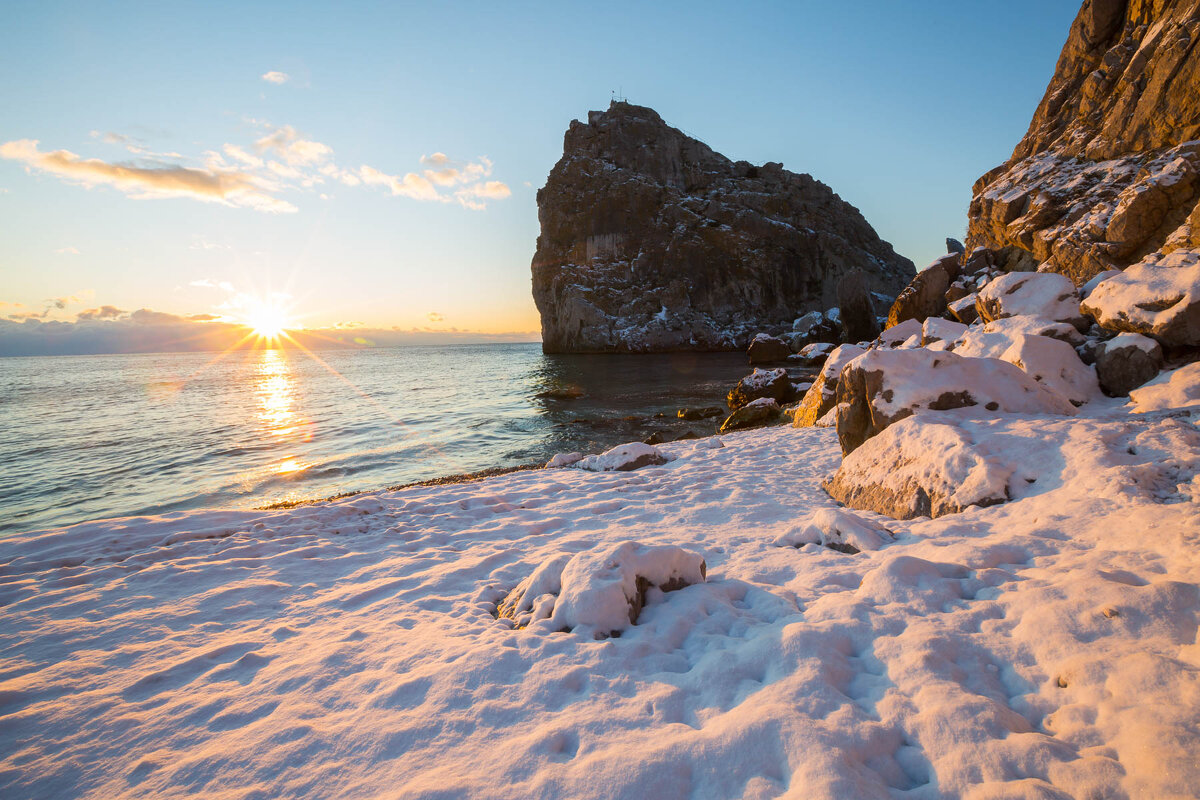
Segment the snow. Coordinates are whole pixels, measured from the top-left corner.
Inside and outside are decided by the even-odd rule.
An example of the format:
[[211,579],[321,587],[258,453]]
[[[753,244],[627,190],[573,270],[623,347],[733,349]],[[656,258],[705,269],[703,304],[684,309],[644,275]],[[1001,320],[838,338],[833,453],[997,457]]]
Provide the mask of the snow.
[[1142,386],[1130,392],[1130,404],[1137,413],[1190,406],[1200,404],[1200,360],[1174,370],[1163,372]]
[[783,534],[774,541],[774,545],[797,547],[812,543],[843,551],[856,552],[879,549],[893,539],[891,532],[881,524],[852,512],[841,509],[825,508],[813,513],[807,521]]
[[[104,521],[1,539],[0,795],[6,798],[327,797],[713,798],[1184,797],[1200,784],[1196,725],[1200,562],[1200,431],[1185,411],[1129,415],[1115,403],[1086,406],[1092,416],[972,418],[955,424],[1023,469],[1010,502],[930,520],[891,521],[837,507],[818,485],[839,466],[839,449],[832,430],[771,428],[661,447],[673,462],[636,472],[524,471],[470,483],[415,487],[278,511],[200,511]],[[647,588],[644,608],[619,638],[594,639],[614,619],[629,573],[685,563],[684,551],[707,561],[707,580],[670,593]],[[881,526],[891,533],[853,555],[822,547],[775,547],[798,523],[842,544]],[[524,585],[513,619],[497,607]]]
[[827,357],[834,350],[835,345],[830,343],[812,343],[806,345],[800,349],[797,355],[804,359],[809,359],[814,360],[818,358]]
[[822,322],[824,318],[824,314],[820,311],[811,311],[794,320],[792,328],[793,332],[806,333],[816,325]]
[[786,377],[787,373],[785,368],[764,369],[759,368],[755,368],[752,374],[741,379],[740,384],[747,390],[759,390],[769,386],[781,377]]
[[768,397],[760,397],[748,403],[743,407],[744,409],[761,407],[766,408],[779,408],[778,404],[774,398]]
[[914,336],[921,337],[923,328],[922,323],[915,319],[907,319],[883,331],[876,340],[876,345],[881,347],[894,348],[900,346]]
[[967,331],[968,326],[958,322],[938,317],[928,317],[922,325],[922,342],[924,346],[936,342],[942,342],[950,345],[959,341]]
[[560,468],[570,466],[580,461],[585,457],[581,452],[570,452],[568,453],[559,453],[554,455],[546,464],[546,468]]

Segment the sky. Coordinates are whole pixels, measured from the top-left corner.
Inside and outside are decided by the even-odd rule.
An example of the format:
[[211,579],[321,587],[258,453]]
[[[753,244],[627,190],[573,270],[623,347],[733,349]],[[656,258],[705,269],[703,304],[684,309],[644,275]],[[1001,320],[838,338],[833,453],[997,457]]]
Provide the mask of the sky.
[[[823,181],[860,210],[883,238],[921,267],[943,252],[945,236],[963,237],[972,181],[1010,156],[1039,102],[1078,6],[1077,0],[1017,0],[1010,2],[548,3],[60,3],[9,1],[0,6],[0,72],[6,79],[0,119],[0,317],[20,325],[0,324],[0,354],[21,351],[42,326],[86,343],[91,331],[141,328],[136,349],[155,349],[155,323],[186,327],[280,316],[290,327],[373,333],[379,341],[536,340],[539,322],[530,294],[530,264],[538,232],[536,193],[560,154],[568,122],[607,107],[614,90],[735,160],[774,161]],[[24,344],[6,349],[2,340],[15,330]]]

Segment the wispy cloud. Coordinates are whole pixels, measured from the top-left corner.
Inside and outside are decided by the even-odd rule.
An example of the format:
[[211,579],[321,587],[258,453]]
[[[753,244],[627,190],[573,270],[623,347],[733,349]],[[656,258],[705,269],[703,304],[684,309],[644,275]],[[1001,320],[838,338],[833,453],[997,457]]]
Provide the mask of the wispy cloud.
[[310,165],[327,159],[333,152],[331,147],[323,143],[305,139],[290,125],[285,125],[276,129],[255,142],[255,149],[260,154],[274,152],[290,165]]
[[278,85],[284,84],[290,80],[290,75],[281,71],[268,71],[261,76],[261,79],[267,82]]
[[89,188],[101,185],[111,186],[134,198],[145,199],[183,197],[270,212],[289,212],[297,210],[295,206],[273,196],[250,174],[234,170],[201,169],[174,164],[156,164],[149,166],[107,162],[96,158],[85,159],[67,150],[44,152],[38,148],[38,140],[23,139],[0,144],[0,158],[23,162],[28,168],[45,172]]
[[67,255],[80,255],[80,251],[76,248],[72,246],[60,248],[54,250],[54,254]]
[[437,312],[431,312],[426,316],[430,321],[435,323],[444,321],[446,317],[442,314]]
[[97,308],[89,309],[82,311],[77,314],[77,321],[83,321],[114,319],[118,318],[127,313],[123,310],[111,305],[103,305]]
[[[364,164],[356,173],[349,173],[352,181],[389,187],[393,195],[410,197],[414,199],[442,202],[457,202],[465,208],[480,210],[486,208],[486,201],[506,198],[512,194],[507,185],[499,181],[484,181],[492,172],[494,164],[484,156],[474,162],[455,161],[442,152],[421,157],[421,164],[425,167],[420,175],[410,172],[402,177],[388,174]],[[345,182],[349,182],[344,174],[340,177]]]

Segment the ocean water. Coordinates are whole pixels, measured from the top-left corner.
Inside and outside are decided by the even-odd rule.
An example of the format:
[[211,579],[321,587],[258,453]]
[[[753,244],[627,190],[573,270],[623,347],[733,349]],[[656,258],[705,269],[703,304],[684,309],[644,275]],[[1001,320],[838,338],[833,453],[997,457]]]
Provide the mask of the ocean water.
[[[320,498],[490,468],[540,462],[561,451],[595,452],[622,442],[643,439],[655,430],[711,434],[719,420],[687,423],[674,418],[677,407],[721,404],[726,391],[749,370],[742,353],[710,354],[547,356],[536,343],[410,347],[354,351],[261,350],[228,354],[164,354],[0,359],[0,532],[23,531],[105,517],[148,514],[206,506],[255,507],[278,502]],[[559,397],[565,389],[582,394],[574,399]]]

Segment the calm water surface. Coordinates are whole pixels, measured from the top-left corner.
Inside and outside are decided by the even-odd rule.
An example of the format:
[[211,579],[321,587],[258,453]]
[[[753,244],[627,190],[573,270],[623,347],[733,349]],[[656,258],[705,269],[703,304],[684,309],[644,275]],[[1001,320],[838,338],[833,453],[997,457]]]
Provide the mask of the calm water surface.
[[[253,507],[280,501],[319,498],[347,491],[376,489],[434,477],[546,460],[560,450],[593,452],[621,442],[645,438],[655,430],[713,432],[714,422],[684,423],[674,419],[675,408],[693,405],[716,405],[747,368],[744,354],[678,354],[647,356],[545,356],[537,344],[441,346],[305,353],[288,350],[259,350],[218,358],[213,354],[170,354],[0,359],[0,531],[13,532],[106,517],[145,514],[205,506]],[[571,386],[584,393],[577,399],[556,399],[538,395]]]

